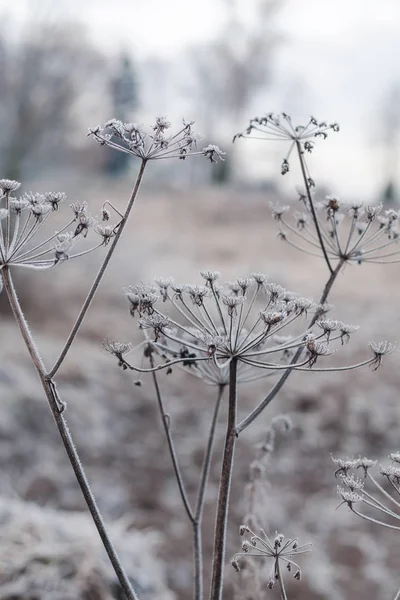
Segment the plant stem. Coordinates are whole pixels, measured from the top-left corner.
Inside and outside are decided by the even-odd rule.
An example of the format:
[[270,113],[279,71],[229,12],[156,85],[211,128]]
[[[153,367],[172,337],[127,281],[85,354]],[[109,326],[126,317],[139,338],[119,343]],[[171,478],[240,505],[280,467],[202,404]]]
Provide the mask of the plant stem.
[[302,148],[301,149],[301,144],[297,139],[296,146],[300,163],[303,178],[306,190],[307,196],[311,211],[318,238],[326,263],[331,274],[334,272],[329,260],[325,247],[325,246],[320,229],[311,193],[309,182],[307,176]]
[[88,294],[72,329],[61,353],[54,366],[48,374],[49,378],[53,378],[63,362],[88,310],[105,272],[110,261],[124,229],[140,187],[146,165],[146,160],[142,160],[138,175],[126,209],[122,219],[118,226],[117,230],[113,239],[110,247]]
[[212,578],[210,600],[221,600],[223,588],[223,577],[225,556],[226,534],[231,482],[232,476],[234,452],[236,439],[237,384],[237,358],[233,357],[230,364],[229,400],[228,413],[228,419],[224,451],[220,480],[216,520],[214,538],[214,545],[212,571]]
[[279,558],[277,561],[277,569],[278,581],[280,589],[281,600],[288,600],[281,571],[279,563]]
[[[166,437],[170,455],[172,461],[173,467],[179,490],[186,513],[191,523],[194,523],[195,519],[186,491],[179,465],[175,449],[170,430],[170,418],[168,414],[165,410],[159,386],[156,372],[154,370],[152,373],[153,382],[155,387],[157,400]],[[150,360],[151,368],[154,369],[154,360],[151,352],[149,358]]]
[[205,492],[209,476],[216,426],[218,418],[219,410],[224,390],[224,385],[218,386],[218,394],[216,403],[214,409],[207,445],[204,457],[200,482],[195,512],[195,519],[193,523],[194,539],[194,566],[195,600],[202,600],[203,596],[203,567],[202,544],[202,529],[201,531]]
[[6,265],[2,270],[4,285],[12,310],[15,319],[19,327],[35,368],[39,376],[64,446],[81,490],[97,529],[122,588],[128,600],[139,600],[122,566],[116,551],[110,539],[102,517],[87,479],[77,451],[74,444],[66,421],[62,413],[64,406],[58,395],[55,384],[47,375],[43,364],[24,316],[14,287],[9,269]]
[[395,600],[400,600],[400,590],[399,590],[396,595],[394,599]]
[[[269,404],[272,401],[283,386],[293,370],[290,365],[266,397],[262,401],[236,428],[236,434],[237,436],[247,428]],[[320,301],[321,305],[325,303],[328,297],[332,287],[345,261],[341,259],[336,266],[325,285]],[[303,347],[301,345],[296,352],[291,362],[296,365],[303,351]],[[311,328],[321,316],[321,311],[317,310],[310,323]]]

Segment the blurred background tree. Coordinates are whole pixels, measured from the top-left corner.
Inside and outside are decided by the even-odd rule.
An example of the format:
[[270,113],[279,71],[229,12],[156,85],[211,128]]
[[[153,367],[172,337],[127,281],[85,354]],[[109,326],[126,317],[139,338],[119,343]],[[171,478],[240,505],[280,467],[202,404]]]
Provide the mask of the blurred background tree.
[[[134,68],[132,60],[127,52],[122,52],[117,58],[115,67],[112,72],[110,79],[109,86],[111,101],[112,114],[118,119],[125,122],[130,122],[134,120],[134,116],[138,103],[137,82]],[[105,165],[105,171],[111,175],[117,175],[127,169],[130,159],[130,155],[108,149]]]
[[382,169],[384,180],[383,188],[381,194],[381,200],[385,206],[392,206],[398,202],[398,190],[396,184],[399,162],[400,126],[400,82],[395,82],[390,87],[383,102],[381,123],[382,127],[383,161]]
[[[225,18],[222,29],[214,39],[200,46],[193,46],[188,52],[188,70],[191,74],[188,90],[193,98],[198,99],[196,112],[200,117],[206,138],[215,140],[224,148],[230,146],[233,135],[248,118],[253,106],[257,106],[257,100],[260,94],[265,92],[271,82],[275,51],[281,39],[276,29],[275,18],[284,3],[278,0],[255,0],[250,3],[245,0],[220,0],[224,6]],[[214,182],[222,183],[231,179],[234,168],[234,156],[231,148],[229,161],[221,162],[212,172]]]
[[0,90],[0,121],[2,132],[0,147],[0,162],[3,175],[9,178],[20,179],[25,169],[40,164],[53,164],[59,160],[64,160],[72,139],[77,116],[74,110],[75,105],[87,91],[89,80],[97,79],[104,68],[104,60],[101,53],[87,40],[83,26],[75,23],[47,21],[40,18],[33,18],[14,37],[10,32],[13,28],[3,27],[0,36],[0,76],[2,83]]

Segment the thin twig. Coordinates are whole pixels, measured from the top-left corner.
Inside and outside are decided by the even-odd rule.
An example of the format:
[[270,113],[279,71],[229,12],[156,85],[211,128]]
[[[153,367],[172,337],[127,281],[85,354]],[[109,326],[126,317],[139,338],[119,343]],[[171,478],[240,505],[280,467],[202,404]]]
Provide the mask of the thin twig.
[[[186,513],[191,523],[194,523],[195,519],[191,505],[187,495],[183,480],[170,430],[170,418],[168,414],[165,410],[157,377],[156,371],[152,371],[152,376],[155,389],[162,422],[166,437],[175,475],[178,485],[179,490]],[[154,370],[154,361],[152,353],[150,351],[149,356],[151,367]]]
[[83,305],[61,353],[55,364],[48,375],[50,379],[55,375],[63,362],[88,310],[114,252],[129,216],[140,186],[146,165],[146,160],[143,160],[133,189],[126,209],[106,256],[101,266]]
[[303,153],[300,142],[296,140],[296,146],[299,158],[302,173],[304,182],[312,216],[316,229],[320,245],[326,262],[329,270],[332,275],[334,272],[329,260],[324,243],[315,210],[314,204],[311,193],[309,182],[307,177],[304,158]]

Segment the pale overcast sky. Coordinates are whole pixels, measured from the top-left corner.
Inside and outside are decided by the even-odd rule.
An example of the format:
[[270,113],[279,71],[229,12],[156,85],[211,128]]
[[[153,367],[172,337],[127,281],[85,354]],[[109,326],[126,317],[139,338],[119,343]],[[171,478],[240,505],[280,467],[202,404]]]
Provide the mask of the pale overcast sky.
[[[271,110],[291,111],[293,106],[302,111],[301,118],[314,114],[319,118],[339,122],[342,129],[340,134],[325,144],[313,160],[315,173],[332,173],[325,178],[337,187],[340,193],[361,191],[368,195],[373,195],[382,183],[383,163],[379,143],[382,118],[382,106],[391,86],[400,81],[400,0],[287,0],[282,0],[282,9],[276,21],[277,30],[283,34],[285,40],[277,54],[275,69],[275,92],[269,97],[274,106],[259,106],[259,113]],[[95,41],[112,51],[121,47],[131,47],[136,56],[161,55],[173,59],[184,52],[186,45],[215,36],[223,19],[222,2],[213,0],[59,0],[56,5],[59,12],[67,17],[79,19],[86,23]],[[46,0],[0,0],[0,11],[21,17],[29,6],[43,5]],[[251,7],[251,0],[245,0],[244,7]],[[55,3],[47,1],[54,11]]]

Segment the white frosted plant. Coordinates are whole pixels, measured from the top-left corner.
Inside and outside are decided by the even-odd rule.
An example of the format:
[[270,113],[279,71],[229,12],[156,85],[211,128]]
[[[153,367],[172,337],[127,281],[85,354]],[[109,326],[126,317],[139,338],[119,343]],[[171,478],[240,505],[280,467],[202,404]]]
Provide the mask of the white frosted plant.
[[[290,169],[289,158],[294,149],[299,159],[305,190],[301,197],[306,214],[298,219],[312,243],[325,260],[329,273],[317,303],[268,281],[267,275],[258,272],[221,286],[219,272],[208,270],[201,271],[202,281],[196,284],[177,284],[170,278],[158,278],[155,283],[132,285],[124,289],[132,316],[136,318],[145,340],[134,349],[130,342],[106,340],[102,347],[116,358],[123,370],[150,374],[183,507],[193,530],[194,564],[194,598],[200,600],[204,597],[202,537],[204,503],[222,397],[227,389],[226,435],[220,474],[212,557],[210,600],[221,600],[223,593],[228,511],[236,442],[241,433],[251,425],[277,395],[293,371],[344,371],[368,365],[375,370],[381,365],[382,358],[395,349],[390,342],[370,343],[371,356],[357,364],[340,367],[329,366],[329,357],[347,343],[359,327],[327,317],[329,295],[340,271],[347,261],[370,262],[370,258],[360,261],[361,242],[374,248],[375,258],[381,258],[380,238],[384,235],[391,243],[395,238],[395,217],[385,214],[377,228],[371,228],[380,208],[342,208],[351,219],[347,234],[339,231],[340,220],[335,213],[331,220],[332,205],[315,206],[314,185],[304,155],[314,149],[314,140],[339,130],[338,124],[319,123],[313,118],[304,126],[293,126],[289,115],[278,117],[271,115],[251,120],[246,133],[234,137],[254,137],[290,143],[281,171],[284,176]],[[164,370],[170,375],[176,366],[218,389],[208,435],[204,442],[204,455],[195,504],[190,501],[171,431],[171,418],[165,406],[157,372]],[[147,135],[136,127],[110,121],[105,127],[91,132],[99,142],[142,157],[165,158],[165,144],[172,144],[170,154],[183,159],[194,146],[192,136],[182,129],[177,138],[166,136],[167,122]],[[272,542],[262,530],[259,536],[245,526],[251,537],[242,552],[274,559],[270,583],[279,582],[281,598],[286,599],[287,595],[281,571],[281,561],[295,571],[295,578],[300,579],[300,569],[292,557],[310,549],[308,545],[299,547],[295,539],[286,540],[278,533]],[[276,378],[266,395],[244,419],[238,421],[238,386],[265,377]],[[217,147],[207,146],[201,153],[212,161],[223,156]],[[276,207],[273,216],[282,226],[285,209]],[[232,561],[239,570],[239,553]],[[329,230],[329,224],[334,228],[333,235]]]
[[[135,348],[128,342],[105,340],[103,348],[116,358],[121,369],[152,374],[161,417],[180,494],[188,518],[192,526],[195,557],[195,597],[199,600],[203,596],[202,514],[221,399],[226,387],[228,392],[228,412],[226,424],[226,437],[219,486],[212,564],[212,578],[211,599],[219,600],[222,595],[228,511],[236,442],[238,437],[261,413],[276,395],[282,376],[265,397],[242,421],[238,420],[238,385],[269,376],[288,375],[288,371],[345,371],[369,365],[376,369],[380,364],[382,355],[391,351],[389,344],[370,346],[373,355],[358,363],[341,367],[324,366],[324,362],[347,341],[358,328],[340,321],[325,318],[325,307],[273,283],[262,273],[254,273],[249,277],[239,277],[233,282],[221,285],[219,271],[204,270],[200,273],[202,280],[197,284],[177,284],[170,278],[157,278],[153,284],[132,285],[124,289],[129,305],[131,314],[144,334],[144,340]],[[165,408],[157,373],[163,369],[170,373],[176,365],[218,389],[208,438],[205,442],[203,467],[198,484],[197,502],[194,506],[190,502],[172,437],[169,416]]]
[[[92,129],[88,133],[103,145],[108,145],[139,159],[140,166],[130,197],[123,212],[119,211],[108,202],[103,203],[100,216],[96,218],[91,215],[85,202],[78,201],[71,205],[72,213],[64,226],[55,230],[49,229],[52,216],[66,199],[65,193],[49,192],[42,194],[26,193],[18,197],[16,193],[21,183],[6,179],[0,180],[0,290],[4,290],[40,380],[76,478],[124,594],[128,600],[137,600],[137,595],[118,557],[85,474],[65,417],[66,404],[59,395],[56,378],[79,330],[116,248],[137,197],[146,167],[151,160],[166,159],[184,159],[190,155],[201,155],[211,162],[222,160],[224,153],[216,146],[208,146],[200,151],[195,150],[199,138],[193,131],[193,122],[187,123],[174,135],[167,136],[165,132],[172,126],[164,117],[159,117],[148,134],[133,124],[124,124],[112,118],[105,126]],[[19,301],[13,277],[15,269],[28,268],[40,271],[62,266],[69,260],[83,257],[102,246],[107,248],[105,255],[62,350],[51,368],[45,366],[30,330]],[[89,243],[93,233],[95,242]],[[128,349],[119,347],[121,353]]]
[[[337,487],[337,492],[341,501],[339,506],[346,505],[355,515],[368,522],[396,532],[400,532],[400,452],[393,452],[389,456],[391,463],[377,467],[377,461],[366,458],[331,458],[336,466],[335,477],[340,478],[340,483]],[[400,596],[400,589],[396,595],[394,600],[398,600]],[[372,474],[374,469],[378,469],[378,476]]]
[[[178,285],[170,279],[159,279],[153,284],[131,285],[124,290],[132,313],[145,339],[134,349],[130,342],[108,339],[102,344],[124,370],[150,374],[182,503],[193,532],[194,560],[194,598],[200,600],[204,598],[202,537],[203,513],[219,414],[224,391],[228,397],[225,440],[220,474],[211,566],[210,600],[221,600],[223,592],[228,514],[236,441],[276,397],[292,372],[345,371],[364,366],[379,368],[383,357],[395,349],[389,342],[370,343],[371,355],[357,364],[330,367],[330,356],[350,340],[357,327],[327,317],[329,295],[339,273],[348,259],[363,263],[375,258],[379,262],[390,257],[383,254],[397,238],[397,216],[362,206],[341,209],[338,200],[328,200],[328,205],[316,206],[313,193],[314,185],[305,160],[305,153],[313,150],[315,139],[339,130],[336,124],[328,125],[312,119],[304,126],[293,126],[289,117],[284,114],[280,117],[270,115],[252,120],[246,132],[236,137],[259,137],[290,144],[281,170],[284,175],[290,170],[289,158],[293,150],[298,154],[305,189],[302,199],[306,213],[298,222],[311,246],[323,256],[328,268],[328,278],[316,303],[270,282],[262,272],[238,278],[233,283],[221,285],[218,272],[205,270],[200,283]],[[139,162],[138,173],[129,199],[122,213],[106,202],[98,218],[92,217],[84,201],[71,204],[72,215],[64,227],[41,237],[46,224],[66,197],[60,193],[14,195],[20,184],[9,180],[0,181],[0,270],[4,289],[40,380],[77,480],[126,598],[136,600],[138,596],[118,557],[88,482],[65,419],[65,404],[58,392],[56,377],[74,341],[116,248],[137,197],[148,163],[154,160],[176,159],[182,161],[198,154],[213,163],[224,158],[225,153],[212,144],[198,150],[199,136],[193,131],[193,122],[185,122],[175,133],[171,133],[171,122],[160,116],[149,129],[112,119],[103,125],[89,129],[89,135],[100,144],[128,154]],[[106,254],[62,350],[51,368],[46,367],[36,346],[19,302],[13,279],[14,270],[22,267],[40,270],[66,267],[69,260],[79,258],[103,245]],[[216,397],[208,434],[204,442],[204,456],[195,503],[189,497],[171,431],[171,418],[166,410],[158,376],[159,371],[171,372],[176,365],[216,388]],[[243,531],[249,538],[233,562],[239,569],[241,553],[272,559],[271,583],[278,581],[282,600],[288,598],[281,570],[283,563],[299,580],[300,570],[295,556],[309,550],[308,545],[299,547],[296,539],[285,540],[280,533],[271,540],[262,530],[260,536],[246,525]],[[265,396],[245,418],[238,420],[238,386],[265,377],[273,379]],[[363,494],[352,488],[341,497],[351,507]],[[274,215],[282,227],[287,227],[284,209],[275,208]],[[340,209],[351,218],[347,233],[341,229]],[[92,233],[96,241],[91,245]]]
[[264,560],[269,559],[272,561],[267,588],[272,589],[277,582],[280,590],[281,600],[287,600],[288,598],[284,582],[283,572],[292,573],[294,579],[299,581],[301,578],[301,569],[297,561],[297,557],[303,554],[311,551],[311,543],[300,545],[297,538],[288,539],[281,533],[276,532],[274,537],[271,540],[263,529],[257,535],[248,525],[242,525],[239,530],[240,535],[245,537],[241,547],[241,552],[236,553],[233,558],[231,564],[236,571],[240,573],[241,567],[240,565],[242,557],[258,557]]

